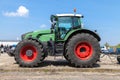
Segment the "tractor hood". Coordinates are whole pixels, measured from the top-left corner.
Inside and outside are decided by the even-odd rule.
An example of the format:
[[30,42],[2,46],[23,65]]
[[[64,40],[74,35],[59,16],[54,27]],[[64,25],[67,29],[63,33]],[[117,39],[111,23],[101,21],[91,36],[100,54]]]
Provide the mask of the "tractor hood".
[[34,31],[26,33],[21,36],[23,41],[23,39],[33,38],[37,38],[38,35],[50,34],[51,32],[51,30],[37,30],[39,31]]
[[39,30],[37,31],[32,32],[35,34],[50,34],[51,30]]

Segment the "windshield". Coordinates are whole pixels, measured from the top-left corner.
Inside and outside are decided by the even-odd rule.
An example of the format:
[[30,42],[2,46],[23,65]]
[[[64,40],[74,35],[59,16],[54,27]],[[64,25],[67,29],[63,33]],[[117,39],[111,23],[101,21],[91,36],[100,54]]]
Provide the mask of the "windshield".
[[74,26],[75,28],[75,26],[79,26],[80,24],[80,18],[78,17],[59,17],[58,20],[59,23],[58,24],[59,27],[64,27],[68,29],[69,28],[70,28]]
[[59,23],[59,27],[64,27],[68,28],[72,27],[72,21],[71,17],[61,17],[58,19],[59,21],[58,25]]

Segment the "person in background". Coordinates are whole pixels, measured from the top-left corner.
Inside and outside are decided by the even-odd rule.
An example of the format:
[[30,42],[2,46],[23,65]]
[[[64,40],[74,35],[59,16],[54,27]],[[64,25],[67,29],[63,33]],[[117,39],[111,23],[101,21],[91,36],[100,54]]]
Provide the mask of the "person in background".
[[5,52],[4,51],[4,48],[3,44],[1,44],[0,49],[1,49],[1,53]]

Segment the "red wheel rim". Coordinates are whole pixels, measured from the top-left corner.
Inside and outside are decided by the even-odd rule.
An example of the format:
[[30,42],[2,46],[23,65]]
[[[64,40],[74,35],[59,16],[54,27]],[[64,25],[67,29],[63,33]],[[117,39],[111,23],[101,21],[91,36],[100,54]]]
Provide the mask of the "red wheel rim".
[[[37,56],[38,53],[37,52],[36,48],[32,45],[26,45],[25,47],[24,45],[20,51],[20,55],[21,59],[27,62],[30,62],[35,60]],[[27,55],[28,50],[31,54]]]
[[82,60],[86,60],[90,58],[93,52],[93,49],[91,45],[87,42],[80,42],[75,46],[75,50],[74,51],[78,58]]

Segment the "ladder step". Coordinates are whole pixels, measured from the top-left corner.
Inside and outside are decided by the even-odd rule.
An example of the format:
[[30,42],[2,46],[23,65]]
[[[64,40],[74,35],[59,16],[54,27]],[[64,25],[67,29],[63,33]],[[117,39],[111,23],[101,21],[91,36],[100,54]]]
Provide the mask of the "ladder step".
[[55,48],[55,55],[54,53],[55,57],[59,56],[63,56],[63,51],[64,47],[63,49],[64,43],[56,43]]
[[63,53],[55,53],[55,56],[63,56]]
[[58,44],[55,46],[59,46],[63,47],[65,45],[63,44]]
[[57,60],[57,57],[61,57],[62,60],[63,58],[63,54],[62,53],[60,54],[57,53],[56,55],[55,53],[54,60]]
[[63,49],[59,48],[57,48],[56,51],[63,51]]

